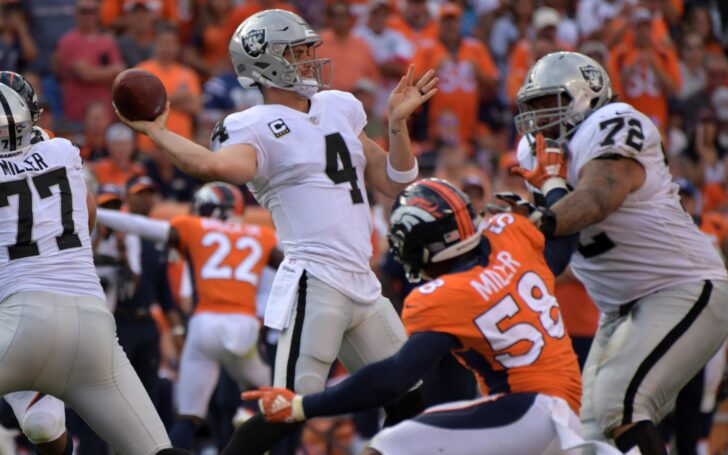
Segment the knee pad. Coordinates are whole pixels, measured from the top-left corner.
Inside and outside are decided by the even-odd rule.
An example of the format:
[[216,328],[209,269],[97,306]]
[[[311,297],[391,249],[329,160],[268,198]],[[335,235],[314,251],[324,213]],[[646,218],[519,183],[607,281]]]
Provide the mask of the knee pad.
[[24,417],[21,423],[21,428],[23,432],[32,443],[36,444],[52,442],[62,436],[65,431],[65,420],[64,416],[55,414],[42,409],[37,409],[31,408]]

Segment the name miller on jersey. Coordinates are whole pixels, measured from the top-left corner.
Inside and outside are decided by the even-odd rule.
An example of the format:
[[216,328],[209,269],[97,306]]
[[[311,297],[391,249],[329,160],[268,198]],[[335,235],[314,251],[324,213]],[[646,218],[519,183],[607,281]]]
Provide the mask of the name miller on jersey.
[[515,260],[508,251],[501,251],[496,256],[497,263],[490,265],[479,274],[479,281],[474,280],[470,282],[471,286],[487,301],[494,294],[500,291],[510,284],[518,269],[522,264]]
[[50,167],[45,162],[40,154],[36,153],[33,153],[21,161],[18,162],[14,161],[9,161],[0,159],[0,167],[5,175],[19,175],[27,172],[44,170]]

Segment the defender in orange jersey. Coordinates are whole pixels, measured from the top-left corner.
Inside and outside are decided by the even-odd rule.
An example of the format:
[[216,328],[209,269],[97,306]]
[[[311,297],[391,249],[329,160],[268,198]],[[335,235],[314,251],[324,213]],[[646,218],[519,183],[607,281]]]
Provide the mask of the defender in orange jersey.
[[[182,418],[177,421],[170,434],[177,447],[192,449],[196,426],[200,425],[207,413],[208,404],[218,380],[220,365],[241,386],[264,386],[270,384],[270,369],[259,357],[257,349],[259,322],[256,316],[255,296],[259,279],[266,265],[277,268],[284,256],[276,247],[276,235],[270,228],[239,223],[231,218],[242,215],[244,207],[242,195],[238,189],[230,184],[215,182],[204,185],[194,195],[191,215],[178,216],[167,222],[115,211],[99,210],[98,221],[114,229],[169,243],[186,257],[192,273],[195,301],[194,315],[189,319],[187,336],[181,358],[178,384],[177,411]],[[184,332],[183,327],[178,327],[177,332]]]
[[[426,179],[409,186],[396,198],[389,235],[390,247],[411,280],[429,279],[406,298],[402,315],[409,339],[396,355],[362,369],[343,382],[325,391],[303,397],[285,389],[269,389],[244,393],[244,399],[260,399],[259,406],[269,421],[289,421],[362,410],[388,403],[412,387],[449,352],[474,373],[480,384],[484,398],[435,406],[413,419],[384,430],[374,438],[366,454],[411,454],[434,453],[463,454],[563,454],[585,443],[579,436],[578,412],[581,388],[578,364],[562,322],[554,292],[554,274],[564,269],[574,248],[574,237],[547,239],[526,218],[513,212],[494,216],[480,233],[476,228],[479,221],[466,194],[444,180]],[[546,203],[553,203],[567,192],[563,187],[549,190]],[[607,445],[596,447],[601,453],[619,453]]]

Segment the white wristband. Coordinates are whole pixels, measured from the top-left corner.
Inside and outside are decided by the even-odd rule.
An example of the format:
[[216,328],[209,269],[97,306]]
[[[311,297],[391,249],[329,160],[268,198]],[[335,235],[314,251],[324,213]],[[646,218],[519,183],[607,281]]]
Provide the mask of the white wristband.
[[557,177],[552,177],[545,181],[541,188],[541,192],[545,197],[552,189],[559,188],[563,189],[568,190],[567,182],[563,178]]
[[393,168],[391,164],[389,154],[387,154],[387,159],[386,168],[387,174],[390,179],[395,182],[404,184],[409,183],[413,181],[417,178],[419,170],[418,167],[418,162],[416,158],[414,160],[414,166],[410,169],[406,171],[399,171]]

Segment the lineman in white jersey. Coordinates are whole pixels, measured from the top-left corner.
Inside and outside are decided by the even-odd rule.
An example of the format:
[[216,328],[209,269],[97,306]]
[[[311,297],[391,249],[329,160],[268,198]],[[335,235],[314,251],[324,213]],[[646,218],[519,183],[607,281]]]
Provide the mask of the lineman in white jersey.
[[[408,116],[436,93],[437,78],[432,70],[415,83],[411,67],[389,98],[389,155],[362,132],[367,120],[361,104],[349,93],[321,90],[329,61],[316,58],[315,49],[322,40],[301,17],[283,10],[267,10],[253,15],[240,25],[230,41],[230,53],[241,84],[248,86],[256,83],[262,86],[265,104],[229,116],[213,131],[212,146],[214,153],[163,128],[169,111],[152,122],[126,122],[133,128],[148,135],[183,170],[204,180],[221,180],[236,184],[248,183],[256,198],[271,212],[287,259],[279,267],[266,311],[265,325],[282,330],[274,371],[274,386],[289,388],[303,394],[322,390],[331,364],[338,356],[351,371],[395,353],[405,340],[404,329],[390,303],[382,297],[378,280],[369,268],[371,221],[364,181],[391,197],[417,177],[417,164],[411,150],[406,123]],[[263,453],[271,442],[296,428],[293,424],[266,424],[260,414],[241,426],[224,453]],[[421,403],[404,403],[388,409],[389,417],[402,418],[420,410]]]
[[95,210],[93,199],[86,191],[81,160],[78,149],[65,139],[54,139],[31,144],[33,133],[32,116],[27,104],[13,89],[0,83],[0,328],[0,394],[31,389],[58,397],[66,402],[103,438],[120,454],[140,455],[185,453],[171,448],[162,423],[144,389],[115,338],[114,318],[106,308],[103,292],[93,266],[89,231],[94,222]]
[[[720,257],[681,206],[663,153],[659,129],[645,116],[626,103],[613,103],[609,76],[597,62],[581,54],[560,51],[543,57],[531,68],[516,98],[520,113],[514,118],[520,134],[526,135],[519,144],[518,153],[522,168],[531,169],[535,163],[529,143],[537,133],[556,141],[569,155],[568,168],[561,171],[575,190],[544,213],[536,222],[547,235],[566,235],[580,231],[580,244],[572,259],[572,268],[603,313],[583,374],[582,424],[585,438],[610,437],[624,453],[637,445],[643,454],[662,454],[666,450],[654,425],[670,410],[675,396],[720,347],[728,331],[728,277]],[[534,183],[539,172],[518,169],[514,171]],[[560,171],[557,166],[542,171],[555,177]],[[551,178],[544,185],[565,184],[563,179]],[[559,153],[558,147],[547,150]]]
[[[34,444],[41,455],[50,455],[71,454],[73,450],[73,439],[68,437],[65,426],[65,410],[63,402],[52,396],[32,391],[22,391],[7,394],[3,397],[11,407],[24,434]],[[0,82],[16,91],[26,103],[31,114],[33,129],[31,144],[49,139],[49,134],[37,125],[41,112],[37,97],[33,88],[20,74],[9,71],[0,71]]]

